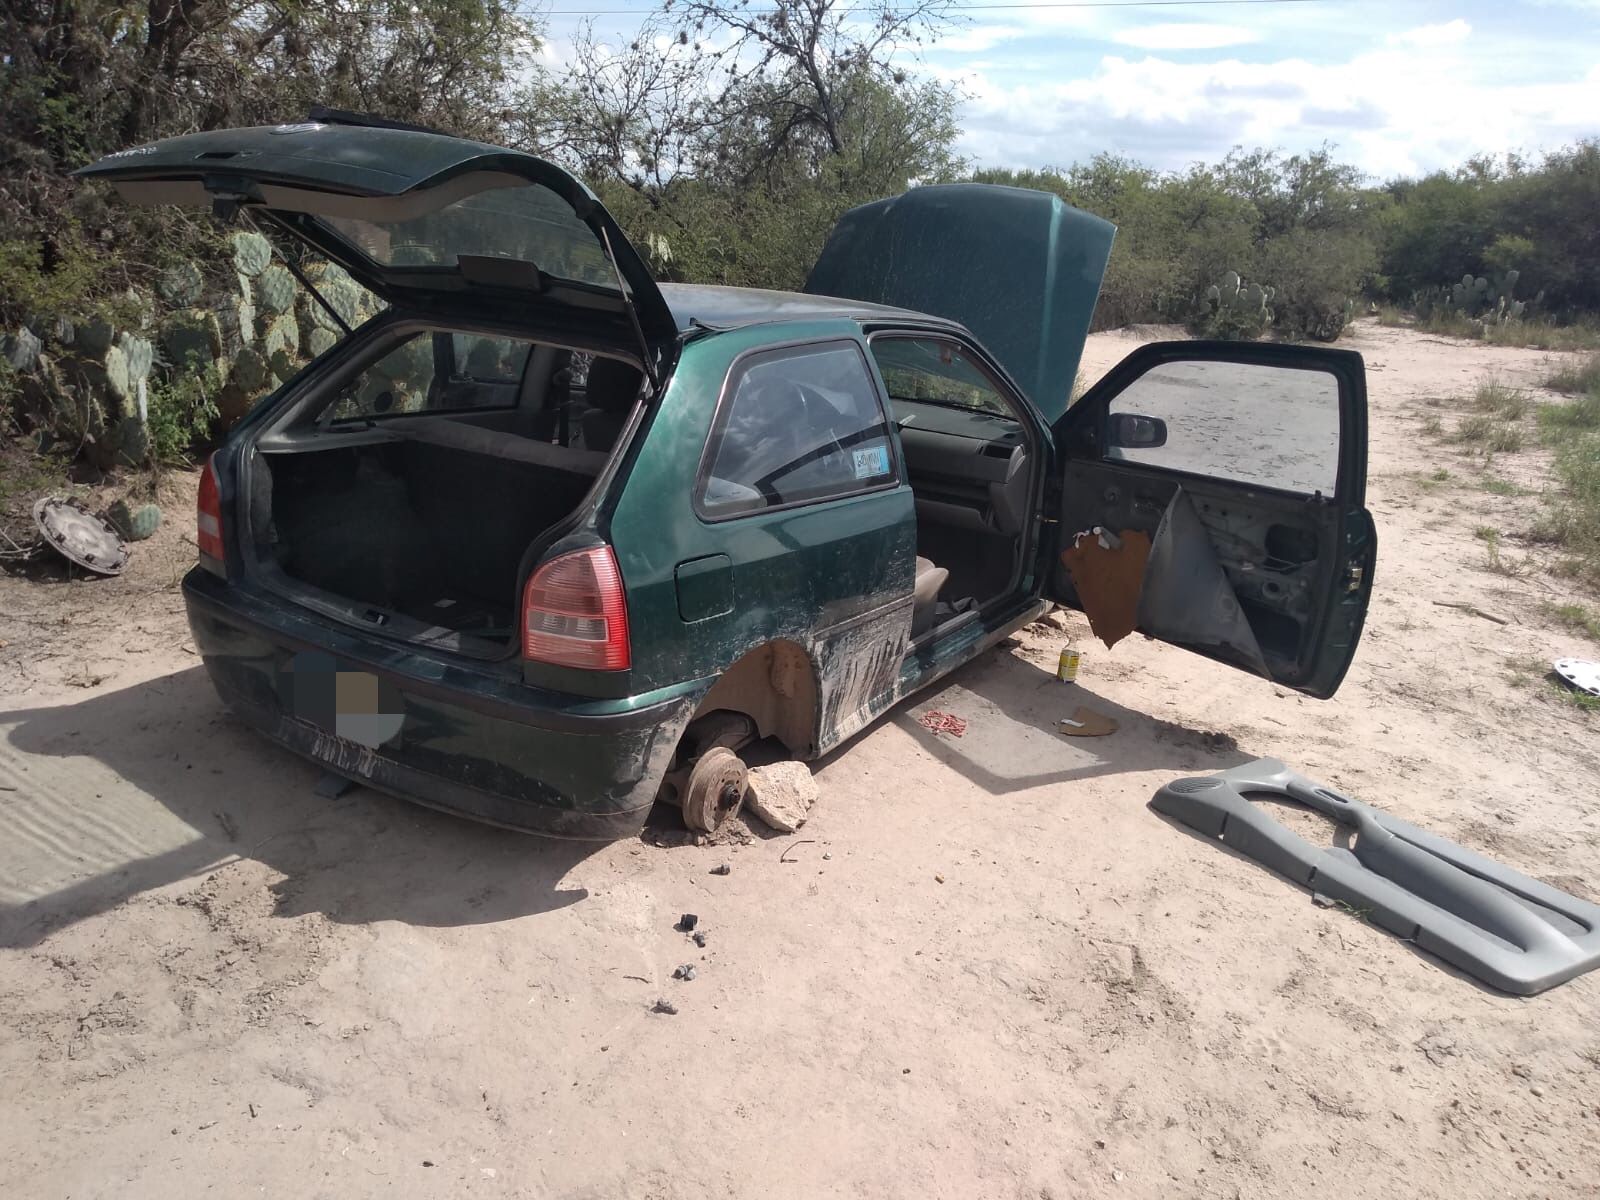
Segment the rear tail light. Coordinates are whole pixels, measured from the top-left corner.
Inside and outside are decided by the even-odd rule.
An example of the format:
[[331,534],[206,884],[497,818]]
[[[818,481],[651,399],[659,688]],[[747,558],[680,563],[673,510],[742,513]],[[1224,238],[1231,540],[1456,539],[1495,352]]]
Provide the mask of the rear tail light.
[[219,574],[225,573],[225,555],[220,498],[213,456],[207,462],[201,477],[197,499],[197,542],[201,557],[201,564]]
[[631,649],[623,584],[614,554],[609,545],[565,554],[541,565],[529,578],[523,595],[523,657],[528,660],[563,666],[599,670],[625,670],[631,666]]

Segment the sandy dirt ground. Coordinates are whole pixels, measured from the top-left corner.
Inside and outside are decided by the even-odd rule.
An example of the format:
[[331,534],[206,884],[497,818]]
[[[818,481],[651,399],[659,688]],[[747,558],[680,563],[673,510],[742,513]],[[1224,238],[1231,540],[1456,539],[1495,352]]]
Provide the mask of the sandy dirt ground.
[[[1366,354],[1372,395],[1371,494],[1382,543],[1371,615],[1354,669],[1335,701],[1318,703],[1141,638],[1087,652],[1077,686],[1052,678],[1064,633],[1042,624],[907,704],[820,766],[821,802],[797,836],[697,847],[663,828],[611,846],[552,844],[476,827],[362,790],[322,800],[314,768],[254,738],[220,710],[188,642],[174,583],[193,555],[186,477],[169,481],[176,517],[116,583],[0,580],[0,1194],[34,1197],[298,1196],[737,1197],[1594,1197],[1600,1188],[1600,976],[1521,1001],[1489,992],[1394,938],[1154,815],[1146,803],[1160,782],[1268,755],[1572,892],[1600,894],[1600,767],[1595,724],[1538,677],[1551,658],[1596,649],[1546,616],[1567,594],[1518,535],[1537,515],[1548,459],[1533,449],[1482,463],[1421,429],[1431,415],[1450,429],[1485,374],[1532,385],[1557,356],[1442,341],[1364,323],[1347,344]],[[1108,739],[1065,740],[1055,724],[1081,702],[1121,722]],[[1095,336],[1086,365],[1104,371],[1151,331]],[[915,717],[930,706],[966,718],[965,736],[928,733]],[[1523,574],[1490,571],[1478,525],[1503,529],[1502,558]],[[683,912],[698,914],[705,948],[673,928]],[[1509,620],[1502,625],[1435,601],[1463,599]],[[1520,484],[1523,496],[1484,491],[1489,477]]]

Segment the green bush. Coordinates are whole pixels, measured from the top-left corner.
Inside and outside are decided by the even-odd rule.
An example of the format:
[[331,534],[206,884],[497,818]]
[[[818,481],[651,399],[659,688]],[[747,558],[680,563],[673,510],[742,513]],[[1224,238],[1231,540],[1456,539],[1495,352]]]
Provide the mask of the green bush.
[[1311,339],[1328,342],[1335,341],[1353,316],[1355,300],[1376,263],[1376,249],[1371,239],[1360,233],[1324,233],[1303,228],[1294,229],[1263,246],[1257,259],[1260,276],[1271,280],[1275,289],[1273,305],[1277,335],[1292,340]]
[[210,437],[213,425],[219,415],[217,400],[224,384],[216,363],[206,364],[194,359],[183,369],[175,370],[149,387],[147,408],[150,455],[155,462],[170,465],[187,465],[191,448]]

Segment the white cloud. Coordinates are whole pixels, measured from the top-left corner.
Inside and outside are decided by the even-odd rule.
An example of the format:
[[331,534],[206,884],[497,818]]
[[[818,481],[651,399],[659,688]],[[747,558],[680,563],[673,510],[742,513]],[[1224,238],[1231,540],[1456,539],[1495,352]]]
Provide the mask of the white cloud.
[[1121,30],[1112,35],[1112,40],[1117,43],[1142,49],[1167,51],[1216,49],[1259,41],[1261,36],[1259,32],[1241,27],[1216,24],[1190,23],[1164,23]]
[[1421,48],[1432,48],[1456,45],[1466,40],[1472,32],[1471,27],[1465,20],[1458,18],[1445,23],[1427,25],[1387,36],[1385,41],[1392,46],[1409,46]]
[[985,25],[962,26],[940,33],[934,41],[923,49],[928,53],[980,53],[1025,35],[1026,31],[1017,25]]
[[1269,62],[1176,62],[1155,55],[1136,60],[1111,55],[1065,83],[987,70],[964,75],[964,152],[986,165],[1064,165],[1102,151],[1125,154],[1157,167],[1174,168],[1217,157],[1235,143],[1305,149],[1333,141],[1342,157],[1379,178],[1454,166],[1474,154],[1560,145],[1594,132],[1594,113],[1600,110],[1600,69],[1519,82],[1505,81],[1492,54],[1474,58],[1459,43],[1422,54],[1409,44],[1375,49],[1341,62],[1315,62],[1292,56]]

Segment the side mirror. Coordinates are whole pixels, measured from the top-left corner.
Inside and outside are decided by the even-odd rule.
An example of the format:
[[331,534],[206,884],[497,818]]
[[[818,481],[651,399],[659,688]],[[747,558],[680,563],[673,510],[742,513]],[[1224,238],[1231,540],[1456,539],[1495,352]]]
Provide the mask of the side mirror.
[[1114,413],[1108,417],[1108,446],[1129,449],[1145,449],[1159,447],[1167,442],[1167,426],[1165,421],[1156,417],[1130,413]]

